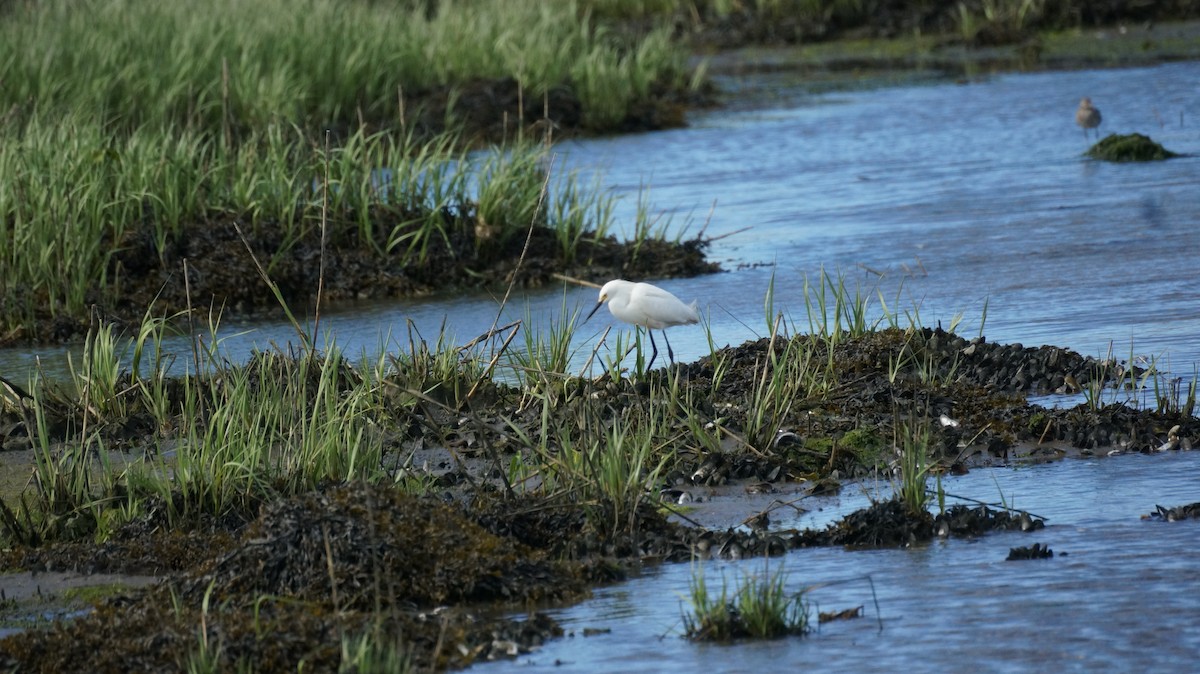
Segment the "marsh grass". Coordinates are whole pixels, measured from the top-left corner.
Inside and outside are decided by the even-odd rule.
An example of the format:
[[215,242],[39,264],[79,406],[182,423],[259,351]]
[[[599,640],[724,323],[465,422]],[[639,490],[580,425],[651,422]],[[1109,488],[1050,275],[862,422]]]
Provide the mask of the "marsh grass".
[[[160,346],[174,328],[169,320],[148,313],[132,339],[117,338],[109,325],[98,324],[89,338],[81,364],[70,369],[67,382],[29,385],[35,393],[29,409],[39,443],[35,485],[12,510],[5,506],[5,527],[13,538],[27,542],[92,535],[103,541],[119,526],[144,514],[149,502],[174,526],[187,526],[205,517],[245,519],[264,502],[329,484],[355,480],[390,481],[409,493],[422,493],[435,484],[426,468],[384,461],[384,443],[407,418],[406,410],[419,411],[424,423],[440,429],[437,419],[473,418],[481,438],[492,432],[471,413],[471,394],[491,373],[497,358],[507,354],[521,384],[521,395],[542,406],[542,427],[535,437],[502,433],[534,459],[516,478],[538,477],[542,492],[582,506],[596,530],[610,536],[636,532],[641,513],[656,500],[659,475],[674,460],[672,430],[680,392],[677,385],[652,394],[657,401],[645,408],[631,406],[614,419],[578,419],[557,411],[575,395],[567,369],[578,314],[563,311],[545,336],[526,330],[526,349],[506,350],[521,322],[500,329],[509,336],[498,353],[488,354],[486,340],[459,348],[444,329],[428,341],[410,322],[407,348],[351,362],[330,339],[323,353],[315,350],[308,338],[301,349],[259,351],[247,363],[234,366],[221,357],[218,317],[209,321],[208,333],[194,336],[195,349],[187,376],[169,379]],[[99,431],[132,415],[155,430],[144,439],[145,458],[110,461]],[[48,428],[51,417],[66,420],[65,433]],[[497,469],[513,470],[492,452]]]
[[1184,377],[1176,377],[1165,380],[1162,376],[1154,377],[1154,390],[1155,410],[1162,414],[1180,415],[1190,417],[1194,415],[1197,393],[1197,385],[1200,380],[1200,369],[1194,368],[1190,381],[1185,381]]
[[781,351],[775,349],[776,334],[773,333],[766,357],[755,365],[755,382],[746,406],[747,414],[745,429],[745,443],[757,452],[764,453],[770,450],[785,419],[789,418],[797,404],[807,399],[813,389],[817,388],[816,379],[820,375],[812,369],[821,370],[821,364],[814,362],[812,342],[780,337]]
[[306,128],[357,127],[363,119],[378,124],[399,122],[404,93],[459,86],[480,79],[514,78],[536,99],[558,85],[575,88],[588,124],[601,129],[623,119],[633,105],[645,101],[650,82],[679,87],[686,82],[686,53],[660,29],[630,41],[592,24],[580,3],[519,0],[498,4],[481,0],[384,3],[319,0],[244,2],[225,0],[166,4],[140,0],[91,0],[83,4],[53,0],[28,4],[8,13],[0,27],[0,63],[7,63],[0,109],[17,109],[23,116],[55,115],[82,110],[94,111],[105,126],[127,130],[147,125],[197,130],[228,140],[275,123],[298,124]]
[[815,280],[805,277],[804,294],[809,333],[818,336],[834,345],[846,337],[859,337],[877,328],[882,322],[896,320],[888,314],[886,305],[881,305],[882,315],[873,319],[872,298],[874,293],[855,283],[852,292],[843,273],[832,274],[822,268]]
[[[591,183],[585,183],[578,173],[574,173],[557,182],[548,206],[550,222],[556,223],[554,229],[559,245],[562,259],[569,262],[575,260],[581,241],[589,237],[599,239],[609,235],[609,228],[614,221],[615,202],[610,192],[604,187],[600,176],[595,176]],[[635,235],[632,241],[637,245],[646,240]]]
[[[97,323],[81,359],[63,383],[30,382],[31,398],[2,398],[9,412],[28,415],[37,451],[35,484],[1,514],[11,538],[27,542],[92,535],[99,540],[153,508],[182,527],[203,517],[247,518],[264,502],[336,483],[359,480],[388,482],[409,493],[425,493],[437,484],[429,469],[398,450],[414,432],[424,440],[444,443],[459,468],[464,466],[454,443],[470,436],[474,453],[492,466],[485,479],[502,481],[504,493],[544,496],[556,507],[582,509],[592,530],[610,536],[634,535],[642,518],[657,505],[661,479],[681,465],[741,446],[759,458],[795,460],[775,446],[781,431],[799,436],[807,410],[837,405],[847,380],[828,351],[859,327],[873,329],[862,306],[872,294],[850,292],[844,284],[824,278],[824,333],[791,335],[769,287],[763,307],[772,335],[743,353],[754,355],[733,372],[737,349],[718,349],[709,333],[710,360],[644,377],[636,360],[640,335],[618,330],[593,382],[571,373],[579,315],[564,305],[550,322],[514,321],[460,347],[445,329],[425,337],[410,322],[404,347],[351,360],[330,339],[324,351],[313,350],[311,337],[298,350],[264,350],[238,366],[222,358],[218,316],[194,337],[187,377],[168,377],[161,345],[173,329],[171,321],[148,312],[130,340],[115,336],[112,327]],[[932,433],[914,410],[906,419],[896,414],[892,438],[898,460],[893,492],[915,514],[928,508]],[[916,390],[954,385],[955,361],[931,364],[933,348],[923,351],[914,332],[892,334],[883,346],[897,350],[888,372]],[[111,450],[107,427],[125,423],[121,415],[140,420],[148,434],[124,440],[146,454],[143,459]],[[835,449],[816,446],[792,468],[819,471],[833,468]],[[845,435],[843,444],[866,461],[880,451],[870,438]],[[1155,369],[1138,373],[1144,391]]]
[[568,309],[565,293],[560,310],[546,322],[538,323],[528,311],[521,327],[524,344],[524,349],[509,350],[509,363],[522,387],[532,392],[547,392],[563,388],[567,380],[571,363],[579,347],[573,347],[573,338],[578,326],[579,308]]
[[[72,117],[52,126],[33,124],[10,143],[0,143],[0,172],[15,178],[0,184],[0,237],[12,243],[0,252],[0,293],[8,302],[0,332],[26,331],[36,315],[82,317],[98,296],[119,295],[130,273],[119,251],[132,248],[145,236],[159,266],[175,263],[177,243],[193,228],[206,226],[212,218],[232,217],[247,234],[279,241],[262,262],[265,271],[325,220],[331,221],[329,245],[370,250],[381,256],[396,257],[399,265],[425,265],[435,249],[470,264],[494,259],[503,243],[534,225],[554,231],[564,260],[574,260],[581,241],[604,239],[612,228],[613,196],[574,173],[554,176],[546,215],[534,218],[548,162],[548,149],[531,143],[471,155],[458,149],[455,137],[443,136],[424,142],[388,134],[353,133],[337,148],[312,146],[297,130],[275,125],[253,135],[234,149],[186,130],[172,139],[143,128],[123,138],[112,138],[94,124]],[[459,221],[475,221],[474,231],[458,232]],[[465,251],[456,241],[475,240],[474,247]],[[154,264],[139,258],[137,265]]]
[[[548,207],[535,219],[548,148],[522,142],[471,155],[461,133],[420,134],[403,94],[449,88],[485,80],[515,79],[531,100],[565,88],[579,98],[583,125],[599,130],[610,128],[660,91],[687,87],[686,53],[663,29],[628,38],[593,23],[586,8],[574,2],[452,0],[435,4],[405,1],[396,5],[331,0],[249,3],[221,0],[167,5],[141,0],[52,1],[15,6],[0,24],[0,110],[0,174],[11,177],[0,184],[0,256],[1,336],[34,338],[35,318],[84,317],[88,306],[121,293],[132,277],[122,250],[157,258],[159,266],[175,273],[176,250],[188,231],[225,218],[278,243],[262,264],[268,270],[328,214],[330,243],[399,256],[399,265],[425,265],[435,250],[492,261],[503,243],[535,222],[554,231],[563,261],[574,261],[583,239],[607,237],[613,215],[612,198],[598,183],[570,174],[556,177]],[[642,222],[633,232],[634,253],[653,228]],[[335,147],[321,143],[321,131],[337,128]],[[476,243],[470,252],[455,243],[464,236]],[[464,221],[475,223],[474,232],[458,232]]]
[[573,432],[567,426],[572,420],[561,421],[552,419],[549,402],[543,406],[543,438],[555,437],[554,447],[546,442],[535,451],[544,490],[551,494],[566,494],[585,511],[589,522],[602,536],[636,535],[638,521],[644,507],[657,501],[657,480],[672,459],[668,453],[657,451],[656,442],[664,416],[653,411],[645,416],[631,413],[604,423],[595,418],[578,425],[582,432]]
[[[196,627],[196,642],[194,648],[184,656],[180,666],[189,674],[215,674],[224,670],[222,660],[224,649],[220,634],[209,627],[209,616],[212,609],[212,594],[215,587],[215,583],[210,583],[206,589],[199,607],[199,621]],[[181,599],[172,591],[173,608],[176,618],[183,618],[187,613]]]
[[85,430],[80,433],[79,442],[60,446],[50,445],[45,409],[35,401],[35,415],[38,440],[33,453],[34,470],[30,489],[22,493],[18,511],[11,517],[7,527],[15,539],[32,546],[57,538],[82,538],[95,532],[109,506],[121,502],[125,491],[125,470],[114,464],[102,443]]
[[1018,42],[1030,35],[1035,28],[1041,24],[1046,4],[1045,0],[981,0],[981,2],[959,2],[957,6],[957,29],[961,38],[969,45],[997,45]]
[[[352,365],[332,343],[326,353],[261,352],[243,366],[233,367],[213,355],[219,343],[213,335],[199,362],[203,370],[167,383],[159,354],[149,375],[133,374],[147,344],[161,343],[167,323],[149,318],[130,347],[135,355],[113,348],[110,328],[98,328],[84,359],[89,367],[72,371],[73,385],[31,383],[34,398],[31,410],[36,430],[34,489],[27,491],[7,528],[17,539],[32,541],[92,534],[101,539],[140,513],[142,501],[152,498],[162,505],[172,525],[183,525],[201,516],[248,518],[260,503],[276,496],[303,492],[327,482],[386,478],[379,422],[383,405],[407,404],[390,397],[386,382],[423,382],[430,390],[452,385],[436,379],[452,370],[454,382],[461,382],[462,363],[450,347],[433,357],[424,345],[414,346],[411,359],[393,361],[394,370],[381,359]],[[97,430],[105,423],[118,421],[115,411],[145,415],[155,430],[143,460],[112,460]],[[51,408],[67,425],[64,441],[52,446],[50,439],[63,434],[48,429]],[[62,400],[73,387],[82,402],[77,410],[43,398],[49,392]]]
[[390,369],[386,372],[380,368],[375,369],[385,385],[396,392],[402,400],[412,403],[416,399],[406,392],[416,391],[454,409],[461,407],[474,385],[486,376],[487,367],[482,348],[477,345],[458,347],[443,325],[432,345],[420,332],[414,323],[408,321],[408,351],[402,350],[393,355],[379,356],[390,361]]
[[731,593],[723,575],[720,594],[712,593],[708,587],[703,567],[695,565],[690,586],[691,611],[683,614],[685,634],[691,640],[725,642],[737,639],[773,639],[788,635],[805,635],[809,630],[808,606],[803,591],[788,592],[786,588],[787,575],[782,566],[773,571],[767,566],[762,574],[746,574],[738,579],[736,587]]

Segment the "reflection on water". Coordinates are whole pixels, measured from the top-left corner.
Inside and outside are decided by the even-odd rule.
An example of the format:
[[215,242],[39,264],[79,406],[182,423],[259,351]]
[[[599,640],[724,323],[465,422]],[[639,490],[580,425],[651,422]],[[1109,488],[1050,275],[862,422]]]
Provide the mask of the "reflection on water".
[[[1158,505],[1179,505],[1200,500],[1195,476],[1200,470],[1200,452],[1148,456],[1132,455],[1091,461],[1075,460],[1015,469],[982,469],[944,482],[948,493],[997,503],[1002,500],[1047,518],[1047,528],[1033,533],[994,533],[975,540],[948,540],[913,549],[850,551],[839,549],[798,550],[771,562],[772,571],[783,564],[791,588],[818,586],[809,596],[822,612],[864,606],[864,619],[827,623],[810,637],[723,645],[694,645],[681,637],[681,607],[686,607],[692,569],[686,563],[658,567],[629,582],[600,590],[587,602],[552,613],[574,637],[563,638],[517,660],[480,665],[477,671],[489,673],[538,669],[560,672],[674,671],[778,671],[783,665],[796,672],[810,666],[830,671],[961,671],[966,667],[990,672],[1063,671],[1186,671],[1200,656],[1200,576],[1199,521],[1164,522],[1139,519]],[[705,562],[711,590],[724,576],[732,583],[740,573],[763,573],[763,559],[739,562]],[[1005,562],[1010,547],[1046,544],[1057,553],[1053,559]],[[583,638],[583,628],[611,629],[610,633]],[[877,596],[884,629],[880,632],[874,605]]]

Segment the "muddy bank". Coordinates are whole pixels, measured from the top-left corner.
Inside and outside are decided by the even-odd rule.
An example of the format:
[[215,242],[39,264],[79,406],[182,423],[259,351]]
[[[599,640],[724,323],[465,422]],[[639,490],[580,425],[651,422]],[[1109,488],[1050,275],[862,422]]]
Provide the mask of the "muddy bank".
[[[1195,20],[1164,24],[1144,23],[1034,35],[1018,43],[973,47],[953,38],[933,34],[903,35],[890,40],[847,39],[813,43],[753,45],[720,51],[709,57],[708,68],[715,82],[736,81],[735,95],[717,94],[722,105],[753,108],[763,105],[756,99],[771,100],[773,81],[785,75],[796,87],[816,91],[899,85],[949,79],[963,84],[996,73],[1146,66],[1200,58],[1200,23]],[[766,76],[766,84],[757,84],[754,75]]]
[[[529,91],[522,91],[516,79],[510,77],[494,80],[483,79],[464,84],[406,92],[406,106],[412,111],[406,121],[418,134],[432,136],[449,131],[461,130],[470,144],[500,143],[520,137],[557,140],[598,133],[627,133],[659,130],[683,126],[687,108],[711,104],[712,88],[703,86],[693,91],[669,86],[660,82],[651,85],[644,99],[634,104],[624,117],[611,128],[595,129],[587,125],[579,97],[571,83],[553,87],[542,96],[532,96]],[[385,129],[393,127],[395,122],[388,119],[380,121],[374,128]],[[453,119],[454,127],[447,125]]]
[[942,35],[945,42],[981,47],[1016,43],[1034,36],[1037,32],[1186,20],[1200,17],[1200,8],[1193,3],[1145,3],[1134,0],[1049,2],[1032,5],[988,3],[983,0],[937,0],[930,2],[807,3],[803,2],[737,3],[732,8],[713,0],[699,0],[679,9],[671,19],[677,35],[685,36],[695,44],[719,50],[758,44],[794,44],[854,38],[888,39],[912,35]]
[[[149,308],[153,315],[172,316],[193,307],[204,321],[210,307],[235,315],[278,310],[278,304],[256,266],[255,258],[269,270],[270,278],[295,314],[311,316],[318,287],[323,287],[323,301],[412,297],[457,289],[494,288],[501,292],[511,281],[521,288],[537,287],[551,282],[559,274],[601,283],[611,278],[686,277],[720,270],[717,264],[706,259],[707,240],[696,239],[678,242],[651,238],[638,244],[619,241],[614,237],[582,237],[569,257],[553,230],[546,227],[535,227],[526,250],[524,232],[496,240],[477,237],[478,216],[471,207],[444,211],[445,239],[433,236],[423,262],[405,261],[404,250],[388,251],[386,237],[396,225],[413,220],[413,214],[382,211],[374,218],[380,241],[363,241],[353,223],[331,222],[325,251],[324,284],[320,286],[322,248],[320,228],[309,228],[298,241],[284,241],[282,228],[266,223],[252,229],[233,214],[190,225],[168,240],[160,256],[149,223],[115,244],[107,276],[109,285],[93,289],[90,298],[97,316],[116,325],[135,329]],[[78,341],[85,335],[91,321],[52,314],[45,299],[14,290],[2,305],[37,317],[33,324],[0,336],[0,344]]]
[[[1088,357],[1060,347],[997,343],[929,328],[918,330],[888,329],[835,340],[807,335],[754,341],[721,349],[694,362],[614,381],[606,374],[594,380],[567,378],[544,392],[557,417],[584,425],[634,414],[649,414],[657,392],[674,388],[690,402],[673,413],[667,435],[684,439],[674,447],[669,482],[714,485],[737,479],[776,481],[827,477],[834,471],[843,478],[865,476],[894,462],[896,434],[903,427],[927,433],[932,459],[952,470],[1024,460],[1045,460],[1072,456],[1191,448],[1200,438],[1200,422],[1193,415],[1195,401],[1169,382],[1141,394],[1152,398],[1144,409],[1122,403],[1132,390],[1161,375],[1134,363]],[[443,487],[461,485],[467,469],[489,470],[490,450],[508,454],[528,451],[527,440],[542,433],[542,411],[520,388],[490,380],[466,397],[463,382],[425,378],[415,383],[399,372],[385,381],[396,394],[394,411],[372,410],[395,452],[429,462]],[[132,380],[122,394],[128,417],[91,422],[91,431],[110,448],[138,451],[172,441],[173,420],[156,420]],[[762,421],[762,382],[780,363],[797,358],[808,364],[795,374],[811,380],[812,389],[793,388],[765,426]],[[0,412],[0,450],[24,450],[41,442],[30,417],[13,407]],[[51,445],[66,441],[85,421],[81,407],[46,401],[44,430]],[[261,376],[290,377],[296,371],[275,357],[251,361],[245,368],[266,368]],[[178,378],[163,385],[169,409],[180,409],[189,389]],[[1083,401],[1068,407],[1049,407],[1028,402],[1031,395],[1074,396]],[[192,381],[196,390],[219,396],[224,377]],[[720,449],[702,443],[691,423],[699,422],[720,441]],[[430,404],[404,404],[405,391],[416,383]],[[361,377],[350,364],[341,363],[346,386]]]

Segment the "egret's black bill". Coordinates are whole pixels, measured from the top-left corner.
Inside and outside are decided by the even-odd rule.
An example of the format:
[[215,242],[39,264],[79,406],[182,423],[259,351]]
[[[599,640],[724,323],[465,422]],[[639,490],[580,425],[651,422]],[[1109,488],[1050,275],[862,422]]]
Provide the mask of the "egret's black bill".
[[603,304],[603,302],[598,302],[587,316],[585,320],[586,323],[600,308]]

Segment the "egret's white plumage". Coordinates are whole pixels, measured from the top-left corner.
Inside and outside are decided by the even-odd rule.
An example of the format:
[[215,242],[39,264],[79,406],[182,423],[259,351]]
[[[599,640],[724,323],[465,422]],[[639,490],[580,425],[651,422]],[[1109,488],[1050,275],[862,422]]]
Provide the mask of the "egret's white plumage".
[[[652,356],[646,367],[648,371],[657,356],[657,348],[652,332],[674,326],[697,323],[700,319],[696,302],[686,304],[673,294],[651,284],[617,279],[607,282],[600,290],[598,302],[586,318],[590,319],[603,304],[607,303],[610,313],[619,320],[630,324],[647,328],[652,344]],[[669,359],[673,364],[673,353],[664,331],[663,336],[667,343]]]
[[1097,139],[1099,135],[1098,126],[1101,124],[1102,118],[1100,111],[1094,107],[1089,97],[1082,98],[1076,113],[1076,122],[1082,129],[1087,139],[1089,129],[1097,129],[1096,133]]

